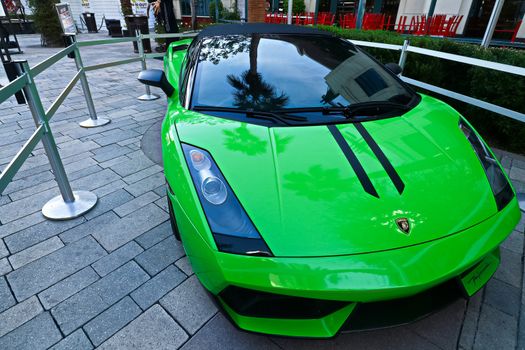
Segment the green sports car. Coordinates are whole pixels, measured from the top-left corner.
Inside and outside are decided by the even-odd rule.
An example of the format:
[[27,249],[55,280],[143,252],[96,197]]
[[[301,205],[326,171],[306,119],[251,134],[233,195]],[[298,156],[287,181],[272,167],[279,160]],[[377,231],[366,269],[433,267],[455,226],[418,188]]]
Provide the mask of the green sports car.
[[499,246],[517,225],[520,213],[513,188],[493,153],[469,123],[455,109],[432,97],[416,93],[399,78],[400,67],[391,63],[386,67],[348,41],[311,28],[264,24],[210,26],[194,38],[171,43],[165,59],[165,71],[151,70],[140,72],[139,81],[162,88],[168,97],[168,109],[162,128],[162,148],[172,225],[175,236],[181,240],[196,276],[236,326],[245,330],[277,335],[308,337],[333,337],[337,332],[384,327],[416,320],[462,297],[471,296],[486,284],[499,265]]

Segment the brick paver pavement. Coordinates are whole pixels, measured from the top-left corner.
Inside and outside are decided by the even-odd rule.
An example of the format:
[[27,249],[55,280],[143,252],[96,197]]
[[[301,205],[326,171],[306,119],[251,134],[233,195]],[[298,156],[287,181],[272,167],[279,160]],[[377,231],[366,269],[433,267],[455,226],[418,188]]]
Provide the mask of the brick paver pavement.
[[[89,129],[80,128],[77,123],[89,117],[80,87],[76,87],[52,120],[51,126],[73,188],[94,191],[100,198],[95,209],[78,219],[62,222],[45,221],[40,212],[43,204],[59,192],[42,149],[39,145],[0,198],[0,349],[90,349],[99,346],[103,349],[139,348],[144,349],[378,349],[502,349],[525,348],[525,332],[523,280],[524,219],[502,247],[502,265],[487,287],[469,301],[460,301],[430,317],[410,325],[390,329],[341,335],[331,340],[302,340],[261,336],[238,331],[221,315],[207,297],[193,274],[180,244],[173,238],[169,226],[162,168],[145,155],[141,148],[141,140],[146,131],[162,120],[166,104],[164,98],[151,102],[140,102],[135,98],[145,91],[136,81],[139,63],[87,73],[99,116],[111,118],[112,122],[104,127]],[[2,104],[0,112],[0,167],[5,166],[35,128],[26,106],[18,106],[11,100]],[[44,104],[48,106],[74,74],[72,60],[66,59],[36,78]],[[85,65],[133,56],[130,42],[116,45],[82,48]],[[503,152],[498,152],[517,189],[525,192],[525,157]],[[16,57],[28,59],[32,66],[58,50],[39,47],[39,37],[34,35],[20,37],[25,54]],[[99,35],[80,35],[79,40],[105,37]],[[153,60],[149,66],[161,68],[161,62]],[[0,84],[6,84],[5,76],[0,71]]]

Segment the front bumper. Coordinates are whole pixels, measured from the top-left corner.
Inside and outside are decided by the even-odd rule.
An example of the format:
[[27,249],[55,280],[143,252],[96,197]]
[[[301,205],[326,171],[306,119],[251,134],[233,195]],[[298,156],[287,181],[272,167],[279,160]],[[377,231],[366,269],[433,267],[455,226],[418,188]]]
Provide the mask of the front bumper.
[[227,313],[240,328],[252,331],[280,335],[314,337],[331,337],[337,333],[360,303],[372,303],[415,296],[425,291],[461,276],[465,271],[474,269],[487,259],[491,260],[487,267],[480,270],[468,288],[463,288],[466,295],[471,295],[487,282],[499,263],[490,258],[495,250],[514,228],[521,215],[515,199],[503,210],[477,225],[468,229],[431,242],[403,248],[367,254],[327,257],[299,258],[257,257],[221,253],[211,248],[196,229],[174,196],[170,195],[185,248],[194,271],[203,285],[214,295],[218,295],[230,285],[252,290],[295,297],[348,302],[345,306],[322,318],[304,319],[254,317],[238,314],[219,297],[219,301]]

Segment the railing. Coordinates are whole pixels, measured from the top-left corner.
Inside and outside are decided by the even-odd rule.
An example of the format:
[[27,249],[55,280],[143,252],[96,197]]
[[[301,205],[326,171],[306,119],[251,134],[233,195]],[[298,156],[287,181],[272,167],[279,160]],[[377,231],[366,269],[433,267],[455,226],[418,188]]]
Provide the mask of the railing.
[[[525,68],[489,61],[464,56],[426,49],[410,45],[408,38],[403,45],[396,45],[380,43],[351,40],[349,40],[357,46],[370,47],[398,51],[400,52],[400,57],[399,64],[403,69],[406,64],[407,54],[410,52],[460,63],[467,64],[525,77]],[[442,88],[408,77],[400,76],[400,78],[409,84],[462,102],[520,121],[525,123],[525,114],[475,98]]]
[[[169,38],[187,38],[195,36],[194,32],[187,34],[152,34],[144,35],[137,33],[136,37],[131,37],[77,42],[74,36],[69,37],[69,46],[31,68],[25,60],[16,62],[18,77],[0,90],[0,104],[22,89],[27,100],[30,111],[37,128],[0,175],[0,194],[2,193],[38,143],[42,141],[47,156],[59,187],[61,195],[53,198],[44,205],[42,212],[47,218],[64,220],[79,216],[91,209],[97,203],[97,198],[93,193],[85,191],[72,191],[55,143],[49,123],[55,113],[76,84],[80,80],[89,111],[90,118],[80,123],[81,127],[97,127],[109,123],[109,119],[101,119],[97,117],[88,82],[86,72],[140,61],[142,69],[147,69],[147,59],[161,57],[165,53],[144,53],[142,39]],[[410,46],[408,39],[403,45],[396,45],[358,41],[352,41],[355,45],[400,51],[399,65],[405,67],[408,52],[425,55],[522,76],[525,76],[525,68],[518,67]],[[47,110],[44,110],[37,88],[34,82],[34,78],[67,56],[74,58],[78,71]],[[125,42],[137,42],[139,55],[135,57],[87,66],[83,65],[79,47],[113,44]],[[499,114],[525,123],[525,114],[410,78],[401,76],[403,80],[410,84]],[[156,99],[160,97],[151,93],[149,86],[145,86],[146,93],[137,99],[147,101]],[[525,195],[518,194],[520,205],[525,211]]]
[[[0,90],[0,104],[4,102],[19,91],[23,91],[36,127],[34,132],[0,174],[0,194],[3,192],[39,142],[42,141],[47,156],[61,194],[48,201],[42,208],[43,215],[48,219],[63,220],[74,218],[80,216],[94,207],[97,201],[96,195],[87,191],[76,191],[72,190],[55,142],[49,122],[79,80],[81,84],[88,108],[90,118],[78,124],[83,127],[97,127],[110,123],[109,119],[98,118],[85,72],[141,61],[142,69],[146,69],[146,58],[160,57],[164,54],[144,54],[142,39],[151,38],[188,38],[196,35],[195,33],[187,34],[138,35],[133,37],[77,42],[74,36],[68,36],[69,46],[31,68],[26,61],[15,61],[18,77]],[[44,109],[34,78],[67,56],[75,59],[77,71],[74,76],[47,110]],[[113,44],[124,42],[136,42],[139,50],[139,56],[126,59],[87,66],[83,64],[79,47]],[[151,93],[147,86],[145,95],[137,97],[142,100],[149,100],[159,98]]]

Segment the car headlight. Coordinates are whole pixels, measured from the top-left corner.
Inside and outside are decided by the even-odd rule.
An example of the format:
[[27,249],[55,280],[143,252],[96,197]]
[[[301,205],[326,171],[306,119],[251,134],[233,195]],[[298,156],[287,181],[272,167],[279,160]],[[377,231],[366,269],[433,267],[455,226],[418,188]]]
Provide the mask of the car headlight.
[[182,143],[182,147],[190,172],[195,187],[218,249],[223,252],[239,254],[263,256],[273,256],[271,252],[238,200],[211,156],[207,151],[187,144]]
[[461,118],[459,124],[461,130],[471,144],[481,163],[484,169],[486,174],[495,198],[498,211],[502,209],[511,201],[514,196],[514,194],[510,184],[502,169],[484,142],[467,122]]

